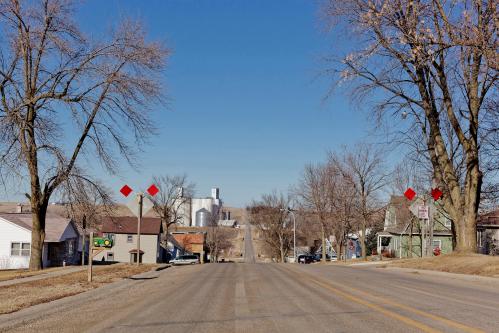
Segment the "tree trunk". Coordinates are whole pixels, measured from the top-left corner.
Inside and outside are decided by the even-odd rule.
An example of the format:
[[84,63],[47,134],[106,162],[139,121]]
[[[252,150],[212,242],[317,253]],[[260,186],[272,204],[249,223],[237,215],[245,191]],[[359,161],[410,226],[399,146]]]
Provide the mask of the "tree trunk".
[[366,241],[366,222],[365,217],[364,220],[362,222],[361,231],[361,235],[360,239],[361,243],[361,253],[363,260],[367,260]]
[[31,244],[31,248],[29,270],[39,270],[43,269],[43,248],[45,237],[45,229],[46,207],[40,207],[37,204],[33,205],[32,203],[32,221]]
[[477,249],[476,234],[476,212],[473,211],[473,209],[469,209],[467,214],[462,216],[458,221],[456,231],[456,252],[463,253],[475,253]]
[[321,261],[324,265],[326,262],[326,248],[325,233],[324,226],[325,225],[321,224],[321,228],[322,246],[322,259]]

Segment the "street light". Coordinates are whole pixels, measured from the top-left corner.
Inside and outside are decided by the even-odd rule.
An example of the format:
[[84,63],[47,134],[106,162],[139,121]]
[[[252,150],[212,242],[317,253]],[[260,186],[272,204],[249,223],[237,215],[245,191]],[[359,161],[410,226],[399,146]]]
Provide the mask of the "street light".
[[281,207],[280,211],[285,212],[291,213],[291,214],[293,217],[293,247],[294,263],[297,263],[296,250],[296,220],[294,212],[294,210],[289,207],[285,208],[287,209],[282,209]]

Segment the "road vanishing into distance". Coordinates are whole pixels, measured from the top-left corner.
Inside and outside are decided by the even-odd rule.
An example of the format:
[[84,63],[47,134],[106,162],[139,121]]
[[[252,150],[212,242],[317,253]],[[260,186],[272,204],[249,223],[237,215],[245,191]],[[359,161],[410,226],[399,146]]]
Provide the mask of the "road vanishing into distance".
[[244,262],[247,263],[255,263],[255,256],[253,243],[251,229],[251,224],[247,221],[245,225],[244,247]]
[[144,279],[122,281],[82,294],[26,309],[9,315],[0,316],[0,331],[31,332],[204,332],[376,332],[499,332],[499,284],[494,281],[468,281],[461,279],[372,267],[353,267],[338,265],[326,265],[221,263],[169,268],[160,272],[154,272]]

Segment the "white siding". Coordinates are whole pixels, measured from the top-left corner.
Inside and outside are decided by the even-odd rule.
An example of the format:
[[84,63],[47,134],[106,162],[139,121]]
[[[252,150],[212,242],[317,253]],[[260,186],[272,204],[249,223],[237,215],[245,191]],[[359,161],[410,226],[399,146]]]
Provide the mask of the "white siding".
[[22,228],[17,225],[0,218],[0,269],[6,269],[29,268],[29,257],[15,256],[11,256],[11,243],[16,242],[31,243],[31,231]]
[[[137,234],[132,234],[132,242],[127,242],[128,234],[115,234],[115,236],[113,247],[105,250],[97,255],[94,259],[96,261],[102,261],[103,257],[105,262],[107,260],[109,252],[113,253],[114,257],[114,261],[129,263],[130,261],[130,255],[129,251],[136,248]],[[141,249],[144,253],[142,259],[142,263],[157,263],[159,251],[158,235],[141,235],[140,239]]]

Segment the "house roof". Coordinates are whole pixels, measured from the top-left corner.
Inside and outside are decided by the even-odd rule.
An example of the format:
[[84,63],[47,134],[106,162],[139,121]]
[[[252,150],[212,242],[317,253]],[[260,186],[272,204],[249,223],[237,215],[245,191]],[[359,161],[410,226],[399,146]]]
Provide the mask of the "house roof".
[[[388,205],[387,212],[395,214],[396,223],[393,225],[385,225],[385,231],[391,234],[400,235],[409,235],[410,233],[408,226],[411,220],[415,218],[411,212],[409,208],[413,202],[409,200],[403,196],[391,196],[390,202]],[[436,227],[432,233],[436,236],[452,236],[452,233],[450,229],[440,230]],[[412,235],[419,235],[419,231],[417,228],[413,228]]]
[[188,245],[197,244],[204,244],[204,240],[205,238],[203,233],[173,233],[172,235],[177,242],[184,248],[190,246]]
[[393,209],[396,217],[396,224],[388,226],[385,229],[386,232],[399,234],[404,232],[404,230],[412,217],[412,214],[409,209],[410,201],[403,196],[391,196],[388,210]]
[[491,226],[495,226],[499,227],[499,209],[498,209],[488,213],[480,215],[478,219],[477,224],[478,227]]
[[[104,217],[102,225],[101,232],[105,233],[126,234],[137,234],[137,217],[121,216],[119,217]],[[161,222],[159,218],[143,217],[141,222],[141,234],[158,235],[160,231]]]
[[[77,235],[77,231],[70,219],[66,218],[53,214],[48,213],[46,217],[45,238],[45,242],[59,242],[64,241],[63,237],[65,232],[68,228],[73,228],[73,229]],[[0,213],[0,218],[1,218],[19,226],[30,231],[32,230],[32,213]]]

